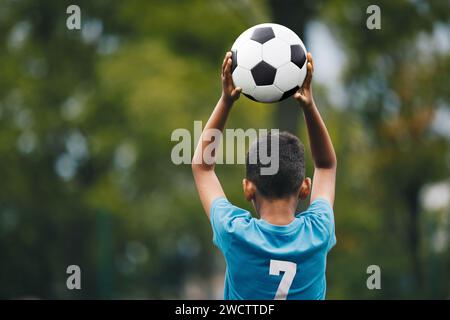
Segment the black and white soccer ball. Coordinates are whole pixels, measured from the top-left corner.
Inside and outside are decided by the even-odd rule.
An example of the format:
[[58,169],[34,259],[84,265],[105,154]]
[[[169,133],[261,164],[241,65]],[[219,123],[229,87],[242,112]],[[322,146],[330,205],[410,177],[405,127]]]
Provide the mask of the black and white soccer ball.
[[244,95],[251,99],[259,102],[270,103],[283,100],[294,94],[303,83],[307,73],[306,60],[307,51],[302,41],[293,31],[286,27],[278,24],[270,23],[264,23],[252,27],[243,32],[236,40],[231,48],[232,56],[232,76],[235,87],[241,87]]

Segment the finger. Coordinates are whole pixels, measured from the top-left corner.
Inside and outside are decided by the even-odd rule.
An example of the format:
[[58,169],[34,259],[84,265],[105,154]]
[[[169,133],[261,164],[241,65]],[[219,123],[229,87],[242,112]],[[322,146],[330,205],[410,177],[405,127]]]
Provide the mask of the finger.
[[310,62],[312,67],[312,73],[314,70],[314,64],[313,60],[312,55],[309,51],[307,55],[308,60],[309,64]]
[[229,59],[227,60],[224,73],[226,78],[228,79],[231,78],[231,70],[232,62],[231,58],[227,58]]
[[227,63],[228,57],[229,59],[229,53],[231,52],[226,52],[223,62],[222,67],[222,74],[223,74]]
[[293,97],[297,100],[298,100],[302,98],[302,96],[300,92],[296,92]]
[[238,97],[242,91],[242,88],[238,87],[236,87],[232,92],[232,96],[234,97]]
[[303,85],[305,88],[309,88],[312,81],[312,68],[313,68],[311,63],[309,61],[307,64],[307,74]]
[[226,64],[227,59],[225,55],[225,58],[224,58],[221,71],[222,75],[224,75]]

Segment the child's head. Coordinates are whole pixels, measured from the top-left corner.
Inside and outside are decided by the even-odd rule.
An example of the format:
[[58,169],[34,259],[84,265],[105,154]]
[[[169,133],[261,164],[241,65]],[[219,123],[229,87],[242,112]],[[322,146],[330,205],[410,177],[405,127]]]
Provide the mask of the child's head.
[[[305,168],[304,147],[297,137],[287,132],[282,132],[278,134],[268,134],[260,137],[251,145],[246,157],[246,178],[243,182],[245,196],[247,200],[251,200],[259,196],[265,199],[281,199],[293,197],[304,199],[308,196],[310,188],[311,182],[309,178],[305,178]],[[271,147],[273,139],[278,139],[279,159],[278,171],[272,175],[267,175],[261,174],[261,168],[270,166],[261,163],[259,156],[259,149],[267,150],[267,154],[272,158],[277,155],[271,155]],[[257,159],[256,163],[250,163],[249,159]]]

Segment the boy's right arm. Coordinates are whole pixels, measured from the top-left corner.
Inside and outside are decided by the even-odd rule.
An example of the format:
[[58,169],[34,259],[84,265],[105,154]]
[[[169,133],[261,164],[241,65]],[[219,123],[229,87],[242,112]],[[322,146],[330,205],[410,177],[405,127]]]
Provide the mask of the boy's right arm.
[[313,97],[311,84],[314,67],[312,57],[310,53],[307,54],[307,75],[302,87],[293,97],[299,101],[304,113],[305,120],[307,125],[309,139],[315,170],[314,169],[313,183],[310,200],[311,204],[316,199],[321,198],[326,199],[333,207],[335,192],[336,171],[337,163],[336,156],[330,136],[319,112],[315,104]]
[[216,147],[213,148],[211,163],[204,159],[205,154],[207,154],[206,149],[211,147],[213,143],[217,145],[219,141],[215,141],[214,131],[218,131],[222,134],[230,111],[234,102],[240,97],[241,88],[234,86],[231,75],[232,57],[231,52],[227,52],[223,61],[221,77],[222,81],[222,95],[204,128],[193,156],[192,169],[196,187],[206,214],[209,218],[212,204],[214,200],[220,197],[225,197],[224,191],[214,170],[215,166]]

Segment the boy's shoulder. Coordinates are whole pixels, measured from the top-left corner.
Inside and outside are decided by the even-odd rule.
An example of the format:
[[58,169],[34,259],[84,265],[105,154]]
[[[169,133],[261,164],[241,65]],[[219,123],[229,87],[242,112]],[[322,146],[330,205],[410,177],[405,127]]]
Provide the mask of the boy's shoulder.
[[[214,215],[222,215],[229,218],[245,218],[246,220],[265,221],[262,219],[257,219],[252,216],[251,212],[234,204],[224,197],[219,197],[212,201],[211,207],[210,218],[212,220]],[[330,203],[326,199],[318,198],[313,201],[304,211],[296,213],[296,218],[321,217],[331,219],[334,215],[333,209]]]
[[331,205],[325,199],[319,199],[315,201],[304,211],[296,215],[295,219],[287,225],[275,225],[270,223],[265,220],[252,217],[249,211],[241,208],[233,204],[225,198],[220,198],[215,200],[212,206],[210,215],[213,232],[213,241],[216,246],[220,248],[223,253],[227,254],[231,247],[239,246],[240,250],[232,252],[239,254],[246,245],[258,251],[276,252],[281,248],[287,249],[292,248],[291,252],[297,252],[301,247],[301,250],[324,250],[326,253],[336,242],[334,231],[334,220]]

